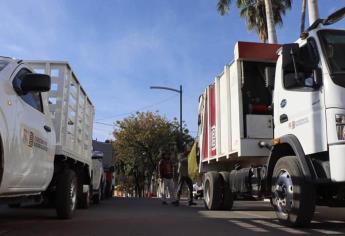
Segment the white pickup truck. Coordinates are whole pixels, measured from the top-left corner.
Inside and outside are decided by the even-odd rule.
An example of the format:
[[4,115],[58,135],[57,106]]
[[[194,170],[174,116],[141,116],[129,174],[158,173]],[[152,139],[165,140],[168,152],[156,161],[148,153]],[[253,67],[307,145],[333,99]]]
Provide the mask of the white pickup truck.
[[11,204],[19,204],[29,198],[39,199],[46,197],[54,202],[58,218],[67,219],[72,217],[77,205],[82,208],[88,208],[90,197],[92,141],[92,128],[94,113],[94,108],[72,70],[67,62],[27,61],[17,60],[5,57],[0,57],[0,201]]

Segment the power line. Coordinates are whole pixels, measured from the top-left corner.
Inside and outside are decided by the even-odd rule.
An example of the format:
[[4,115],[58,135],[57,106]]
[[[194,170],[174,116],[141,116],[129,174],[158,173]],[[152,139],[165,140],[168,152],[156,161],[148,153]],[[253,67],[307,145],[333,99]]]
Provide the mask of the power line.
[[168,101],[177,96],[175,94],[167,98],[156,103],[145,106],[137,109],[130,112],[117,114],[111,117],[98,119],[97,122],[93,122],[95,123],[99,122],[100,123],[99,121],[110,119],[112,119],[118,117],[129,115],[141,110],[147,109],[153,107],[157,105],[159,105]]
[[109,123],[100,122],[96,121],[94,121],[94,123],[103,125],[108,126],[114,127],[114,126],[118,127],[118,125],[114,123],[113,124]]

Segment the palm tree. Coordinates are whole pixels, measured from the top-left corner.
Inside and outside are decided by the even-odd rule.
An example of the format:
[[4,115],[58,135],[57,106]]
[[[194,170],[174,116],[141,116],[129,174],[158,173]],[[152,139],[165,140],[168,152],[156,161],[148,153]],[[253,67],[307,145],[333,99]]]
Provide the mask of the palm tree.
[[[291,9],[291,0],[237,0],[236,3],[237,6],[240,10],[240,16],[246,20],[248,30],[254,30],[258,33],[259,37],[262,42],[268,42],[273,43],[277,42],[275,29],[275,25],[282,25],[282,15],[284,15],[287,9]],[[217,7],[218,11],[222,16],[229,12],[231,0],[218,0]]]
[[274,24],[273,13],[272,5],[272,1],[270,0],[265,0],[265,10],[266,14],[268,39],[268,43],[277,43],[277,36]]

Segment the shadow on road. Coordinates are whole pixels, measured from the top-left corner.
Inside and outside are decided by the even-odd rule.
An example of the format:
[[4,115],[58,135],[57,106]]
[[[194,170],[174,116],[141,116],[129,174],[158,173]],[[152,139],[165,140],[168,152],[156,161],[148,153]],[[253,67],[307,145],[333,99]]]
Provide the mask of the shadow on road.
[[87,210],[78,210],[72,220],[63,221],[56,218],[54,209],[27,207],[16,209],[11,209],[6,206],[0,206],[0,235],[47,235],[47,231],[51,235],[151,235],[178,236],[189,235],[206,236],[215,235],[255,235],[259,233],[267,235],[281,235],[302,234],[306,235],[345,234],[345,213],[343,209],[317,208],[314,219],[309,228],[290,228],[280,224],[276,219],[269,202],[247,202],[241,201],[235,202],[233,211],[208,211],[204,209],[203,201],[198,201],[198,206],[188,207],[186,201],[182,201],[178,208],[171,205],[164,205],[157,199],[114,198],[102,202],[98,205],[93,205]]
[[276,219],[275,214],[269,202],[248,202],[244,201],[242,202],[235,202],[234,207],[232,211],[207,211],[201,208],[198,212],[201,216],[207,218],[220,219],[224,220],[241,228],[241,231],[247,231],[247,233],[272,233],[303,234],[322,234],[341,235],[345,234],[345,211],[341,208],[335,209],[324,207],[316,208],[314,220],[307,228],[293,228],[283,225]]

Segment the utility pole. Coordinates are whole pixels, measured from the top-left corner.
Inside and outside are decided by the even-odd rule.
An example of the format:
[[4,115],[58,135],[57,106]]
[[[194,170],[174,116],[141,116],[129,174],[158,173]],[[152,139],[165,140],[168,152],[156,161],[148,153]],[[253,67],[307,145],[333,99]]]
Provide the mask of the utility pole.
[[179,90],[177,89],[167,87],[157,86],[151,86],[150,89],[158,89],[167,90],[179,93],[180,97],[180,123],[179,127],[180,129],[180,137],[179,139],[180,143],[180,147],[182,147],[183,143],[183,135],[182,118],[182,112],[183,114],[182,105],[182,93],[183,95],[182,85],[180,85],[180,89]]
[[316,0],[308,0],[308,13],[309,21],[309,25],[312,25],[318,18],[319,20],[319,18],[318,1]]

